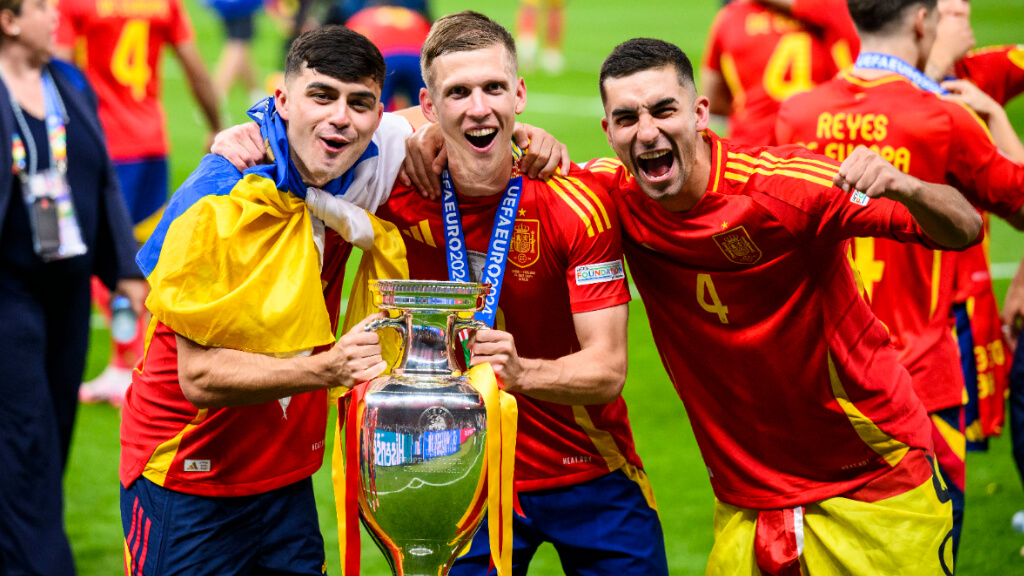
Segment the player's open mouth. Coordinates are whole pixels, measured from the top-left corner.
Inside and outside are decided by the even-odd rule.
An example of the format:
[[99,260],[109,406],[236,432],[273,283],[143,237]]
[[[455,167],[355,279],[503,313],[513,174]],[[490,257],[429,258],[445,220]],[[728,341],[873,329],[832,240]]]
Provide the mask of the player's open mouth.
[[637,158],[637,164],[648,180],[654,181],[658,181],[663,179],[670,175],[674,162],[674,156],[670,150],[659,150],[640,154]]
[[480,151],[485,151],[491,144],[494,140],[497,134],[497,128],[480,128],[468,130],[465,134],[465,137],[472,147]]
[[346,140],[339,138],[321,137],[320,139],[324,147],[328,152],[335,153],[339,152],[349,144]]

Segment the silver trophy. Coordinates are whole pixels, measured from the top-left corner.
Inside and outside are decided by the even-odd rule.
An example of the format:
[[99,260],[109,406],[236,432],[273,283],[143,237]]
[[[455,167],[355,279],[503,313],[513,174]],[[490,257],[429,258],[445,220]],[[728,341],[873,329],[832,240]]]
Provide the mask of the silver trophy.
[[375,303],[382,310],[399,310],[399,316],[373,321],[366,330],[394,328],[402,334],[401,358],[390,373],[369,382],[359,432],[359,506],[363,523],[387,559],[395,576],[444,576],[477,531],[481,518],[480,501],[486,455],[486,413],[483,399],[461,373],[455,358],[463,353],[456,336],[462,330],[487,328],[483,323],[471,319],[472,313],[481,309],[490,284],[452,282],[382,280],[369,282]]

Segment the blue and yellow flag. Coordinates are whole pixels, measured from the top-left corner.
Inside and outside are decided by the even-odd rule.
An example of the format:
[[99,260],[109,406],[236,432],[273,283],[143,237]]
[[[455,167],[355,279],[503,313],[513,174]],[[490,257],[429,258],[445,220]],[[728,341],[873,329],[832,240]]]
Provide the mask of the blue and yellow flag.
[[[250,111],[274,157],[274,163],[252,167],[242,174],[221,156],[208,155],[172,197],[159,224],[136,258],[152,289],[146,304],[155,317],[179,334],[202,345],[229,348],[265,354],[287,354],[335,342],[321,286],[319,258],[313,239],[312,220],[303,201],[305,186],[289,157],[284,123],[275,112],[273,99],[266,99]],[[340,177],[325,189],[340,187]]]

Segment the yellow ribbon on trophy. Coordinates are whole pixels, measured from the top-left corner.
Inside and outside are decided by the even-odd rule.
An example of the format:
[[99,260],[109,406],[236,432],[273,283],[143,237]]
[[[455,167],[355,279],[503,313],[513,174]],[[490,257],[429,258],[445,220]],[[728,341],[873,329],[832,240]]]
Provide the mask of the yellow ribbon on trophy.
[[[472,367],[465,375],[469,382],[484,400],[487,423],[487,456],[482,474],[487,476],[487,501],[489,538],[491,557],[499,576],[511,576],[513,542],[512,537],[515,449],[518,415],[517,403],[514,396],[499,389],[497,379],[489,363]],[[474,502],[467,514],[477,507]],[[461,528],[466,517],[459,521]],[[482,496],[478,487],[478,497]]]

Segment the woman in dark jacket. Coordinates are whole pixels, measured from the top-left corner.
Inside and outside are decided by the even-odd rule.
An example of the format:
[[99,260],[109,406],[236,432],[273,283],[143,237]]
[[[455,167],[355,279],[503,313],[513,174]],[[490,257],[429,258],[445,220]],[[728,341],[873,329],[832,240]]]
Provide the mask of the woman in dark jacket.
[[49,61],[57,13],[50,0],[0,0],[0,468],[0,574],[74,574],[73,560],[63,525],[62,481],[77,404],[77,391],[84,371],[90,319],[90,276],[96,275],[111,288],[126,295],[140,313],[146,288],[134,260],[136,249],[127,212],[112,169],[96,113],[96,99],[82,77],[73,68]]

